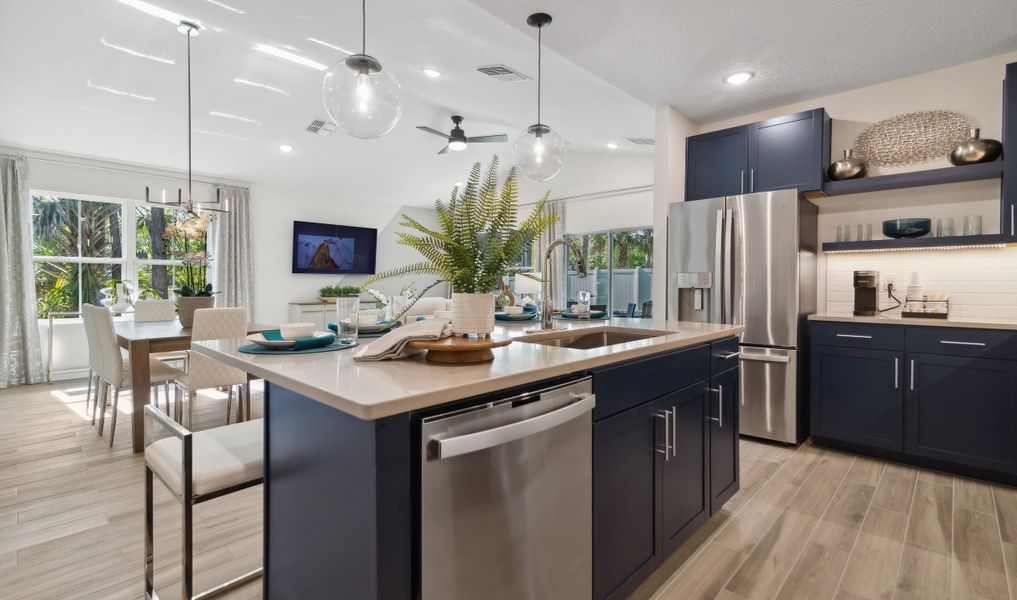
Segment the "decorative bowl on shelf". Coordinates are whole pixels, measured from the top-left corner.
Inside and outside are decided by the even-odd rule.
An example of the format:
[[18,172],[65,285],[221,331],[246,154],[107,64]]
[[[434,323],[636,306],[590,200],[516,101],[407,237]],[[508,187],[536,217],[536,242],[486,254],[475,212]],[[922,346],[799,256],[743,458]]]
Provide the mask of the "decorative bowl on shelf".
[[896,239],[921,237],[928,234],[931,230],[931,218],[905,218],[903,219],[892,219],[883,221],[882,226],[883,234],[888,237]]

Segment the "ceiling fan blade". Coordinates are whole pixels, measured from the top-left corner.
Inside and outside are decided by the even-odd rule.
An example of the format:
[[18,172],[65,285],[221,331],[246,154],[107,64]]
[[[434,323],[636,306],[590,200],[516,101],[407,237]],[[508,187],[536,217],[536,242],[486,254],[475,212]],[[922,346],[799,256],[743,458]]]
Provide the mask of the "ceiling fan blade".
[[508,138],[507,134],[497,134],[499,135],[494,135],[471,137],[467,138],[468,143],[494,143],[507,142]]
[[448,133],[442,132],[426,126],[417,126],[416,128],[423,131],[437,135],[446,139],[448,139]]
[[449,146],[445,146],[442,150],[438,152],[439,155],[443,154],[447,154],[449,150]]

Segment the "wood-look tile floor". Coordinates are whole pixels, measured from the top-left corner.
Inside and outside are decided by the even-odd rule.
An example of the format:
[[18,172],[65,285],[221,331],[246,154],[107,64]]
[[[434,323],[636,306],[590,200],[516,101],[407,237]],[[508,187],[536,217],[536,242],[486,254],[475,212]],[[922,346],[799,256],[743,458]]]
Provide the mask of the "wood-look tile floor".
[[[633,595],[634,600],[758,599],[855,600],[1017,599],[1017,490],[805,445],[796,449],[742,440],[742,490]],[[143,458],[130,451],[129,395],[119,423],[116,444],[111,450],[84,414],[84,382],[0,389],[0,598],[63,599],[137,599],[142,597]],[[196,507],[196,583],[200,590],[248,571],[261,562],[261,486]],[[156,482],[156,586],[163,599],[179,598],[179,504]],[[225,423],[223,397],[211,392],[200,397],[196,413],[198,429]],[[261,598],[259,581],[222,597],[237,599]],[[254,414],[260,416],[260,395],[254,393]]]

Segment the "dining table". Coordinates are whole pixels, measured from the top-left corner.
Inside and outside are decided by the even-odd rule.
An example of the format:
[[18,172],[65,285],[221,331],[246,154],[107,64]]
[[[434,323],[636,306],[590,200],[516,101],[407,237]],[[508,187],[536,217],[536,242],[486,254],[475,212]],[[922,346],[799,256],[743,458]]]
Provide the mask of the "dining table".
[[[137,322],[132,320],[118,321],[113,324],[119,345],[128,351],[131,371],[132,413],[132,444],[134,452],[142,452],[144,448],[144,408],[150,401],[151,388],[150,369],[150,355],[156,353],[180,351],[189,349],[191,345],[191,329],[183,327],[178,319],[167,321]],[[249,322],[247,326],[248,334],[278,329],[274,326]]]

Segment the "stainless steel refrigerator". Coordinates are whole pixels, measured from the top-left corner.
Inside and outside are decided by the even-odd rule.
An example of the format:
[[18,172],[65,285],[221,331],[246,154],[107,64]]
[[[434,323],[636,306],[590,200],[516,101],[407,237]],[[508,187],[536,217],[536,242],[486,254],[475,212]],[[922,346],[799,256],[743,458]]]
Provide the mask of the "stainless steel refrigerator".
[[740,433],[787,443],[799,443],[807,433],[807,315],[816,311],[817,207],[791,189],[671,204],[669,212],[667,314],[669,320],[740,324],[745,326],[740,349]]

